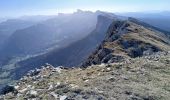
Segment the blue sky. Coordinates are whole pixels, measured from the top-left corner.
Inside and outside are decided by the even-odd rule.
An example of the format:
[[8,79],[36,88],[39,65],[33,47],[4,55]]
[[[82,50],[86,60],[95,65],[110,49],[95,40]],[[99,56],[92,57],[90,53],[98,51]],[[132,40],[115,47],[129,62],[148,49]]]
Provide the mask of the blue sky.
[[170,11],[170,5],[169,7],[170,1],[170,0],[0,0],[0,17],[10,16],[11,17],[15,16],[32,15],[47,15],[56,14],[59,12],[72,12],[76,10],[76,9],[89,10],[95,11],[96,10],[100,10],[114,12],[136,12],[163,11]]

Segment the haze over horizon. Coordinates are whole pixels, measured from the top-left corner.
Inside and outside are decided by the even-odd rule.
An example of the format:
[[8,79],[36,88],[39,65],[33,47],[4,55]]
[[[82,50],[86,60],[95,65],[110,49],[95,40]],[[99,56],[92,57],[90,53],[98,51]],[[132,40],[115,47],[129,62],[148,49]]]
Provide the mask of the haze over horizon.
[[55,15],[58,13],[64,12],[65,13],[70,13],[76,11],[77,9],[94,11],[99,10],[113,12],[155,12],[170,11],[170,5],[169,7],[170,1],[170,0],[164,0],[162,3],[162,0],[144,0],[140,1],[134,0],[91,0],[93,1],[87,0],[68,0],[70,1],[62,0],[11,0],[1,0],[0,3],[0,10],[1,14],[0,18],[9,17],[16,17],[28,15],[28,16],[33,15]]

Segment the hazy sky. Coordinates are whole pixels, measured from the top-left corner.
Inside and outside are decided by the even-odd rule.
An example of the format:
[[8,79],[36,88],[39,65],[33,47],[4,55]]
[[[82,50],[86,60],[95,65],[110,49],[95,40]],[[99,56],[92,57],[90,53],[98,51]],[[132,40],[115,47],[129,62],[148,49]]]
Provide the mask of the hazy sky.
[[76,9],[89,10],[95,11],[96,10],[100,10],[114,12],[124,12],[151,11],[170,11],[170,0],[0,0],[0,17],[10,16],[14,16],[33,15],[45,15],[56,14],[59,12],[72,12],[76,10]]

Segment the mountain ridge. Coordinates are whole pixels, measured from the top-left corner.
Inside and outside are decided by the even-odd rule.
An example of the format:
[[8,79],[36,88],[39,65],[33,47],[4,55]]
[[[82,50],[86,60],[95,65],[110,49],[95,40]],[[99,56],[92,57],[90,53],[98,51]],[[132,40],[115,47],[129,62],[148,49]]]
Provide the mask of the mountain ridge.
[[[150,28],[152,28],[150,25],[143,23],[142,24],[136,20],[129,18],[129,20],[125,21],[117,21],[113,22],[108,31],[104,41],[102,43],[92,55],[86,60],[82,66],[88,66],[94,64],[98,64],[112,62],[115,60],[122,60],[127,58],[128,57],[133,57],[131,58],[142,56],[145,52],[149,53],[161,51],[169,51],[170,49],[170,38],[168,38],[166,34],[160,32],[153,29]],[[140,26],[142,25],[147,25],[145,26]]]
[[[12,87],[8,86],[4,88],[5,93],[4,97],[9,99],[12,98],[48,98],[54,99],[65,98],[75,98],[71,93],[76,94],[75,99],[85,98],[100,99],[104,100],[108,98],[112,98],[123,99],[128,98],[131,100],[134,98],[141,100],[160,99],[158,98],[162,98],[158,91],[152,95],[145,94],[146,90],[144,89],[144,92],[139,92],[137,88],[129,86],[122,87],[124,85],[126,85],[127,79],[130,83],[136,82],[132,79],[136,78],[130,76],[135,74],[142,79],[142,77],[145,77],[141,84],[139,80],[137,79],[137,85],[142,85],[143,85],[151,80],[151,84],[154,84],[154,80],[150,79],[150,76],[155,78],[152,74],[159,72],[160,75],[164,75],[168,76],[167,72],[164,70],[169,68],[169,59],[170,43],[170,39],[165,31],[159,29],[150,25],[137,20],[138,19],[130,18],[126,19],[125,17],[118,16],[109,13],[97,12],[102,14],[98,16],[98,20],[95,29],[85,37],[71,44],[63,46],[63,48],[58,49],[54,49],[33,57],[29,57],[16,63],[16,62],[2,68],[1,72],[5,69],[4,73],[1,74],[5,77],[0,77],[3,79],[7,78],[10,74],[12,80],[21,79],[18,84],[20,88]],[[116,80],[120,80],[125,83],[121,85],[121,88],[129,91],[122,91],[118,89],[118,93],[120,93],[118,97],[115,96],[117,95],[113,90],[114,96],[113,98],[111,94],[107,95],[106,92],[111,91],[103,84],[99,81],[106,79],[108,75],[112,75],[116,78],[111,78],[105,82],[103,81],[105,84],[110,81],[107,85],[111,89],[116,89],[120,86],[114,88],[112,84],[119,85],[113,81]],[[159,85],[159,90],[167,93],[161,94],[167,98],[169,91],[165,85],[166,89],[161,90],[163,87],[163,85]],[[58,86],[55,80],[56,75],[60,75],[62,69],[64,72],[57,78],[62,82],[62,86]],[[76,85],[82,85],[81,82],[84,84],[80,90],[72,91],[69,86],[72,88]],[[88,88],[93,88],[93,91],[86,90],[86,84],[82,82],[88,83],[89,81],[92,82]],[[103,93],[95,89],[99,83],[102,87]],[[47,86],[49,81],[54,83],[55,87],[50,83],[49,90],[46,88],[40,86]],[[38,69],[46,63],[49,63],[53,65],[46,64],[47,67],[42,67],[42,69]],[[105,77],[96,77],[99,75],[98,70]],[[31,71],[25,76],[22,79],[21,77],[26,74],[30,70],[36,68],[36,69]],[[8,89],[13,91],[14,95],[10,93],[8,95]],[[106,72],[112,72],[112,71],[117,73],[116,76],[112,74]],[[148,93],[152,93],[152,91],[157,91],[154,89],[150,89]],[[34,83],[38,82],[35,87],[30,86],[29,84],[35,85]],[[44,95],[46,89],[50,95]],[[161,77],[160,76],[158,80],[167,80]],[[12,69],[8,73],[6,67]],[[58,68],[55,68],[51,65],[58,66]],[[64,89],[69,91],[63,93]],[[132,73],[131,69],[135,70],[133,74]],[[43,88],[43,91],[39,90],[39,88]],[[149,70],[153,73],[148,74]],[[138,70],[139,72],[141,76],[138,76]],[[77,78],[80,75],[82,79]],[[126,89],[128,88],[133,88],[132,90]],[[25,89],[26,93],[21,91]],[[77,12],[82,14],[82,11]],[[164,69],[160,70],[161,66]],[[150,88],[147,85],[145,88]],[[53,88],[56,92],[50,89]],[[141,64],[140,67],[136,65]],[[119,77],[121,75],[125,75],[125,76]],[[141,86],[139,90],[143,89]],[[44,94],[40,95],[42,91]],[[126,75],[130,78],[125,77]],[[64,65],[65,67],[60,67]],[[61,87],[63,86],[66,87],[66,88]],[[169,81],[166,81],[167,84]],[[64,78],[62,78],[62,74]],[[95,85],[95,87],[91,86]],[[65,76],[63,75],[68,74]]]

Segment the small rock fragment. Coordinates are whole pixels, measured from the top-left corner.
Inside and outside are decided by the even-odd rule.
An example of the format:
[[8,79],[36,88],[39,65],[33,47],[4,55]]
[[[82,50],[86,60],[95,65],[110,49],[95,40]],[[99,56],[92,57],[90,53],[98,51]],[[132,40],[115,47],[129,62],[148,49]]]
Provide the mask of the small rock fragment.
[[66,100],[67,96],[65,95],[61,96],[60,95],[60,100]]

